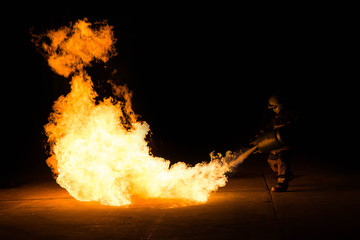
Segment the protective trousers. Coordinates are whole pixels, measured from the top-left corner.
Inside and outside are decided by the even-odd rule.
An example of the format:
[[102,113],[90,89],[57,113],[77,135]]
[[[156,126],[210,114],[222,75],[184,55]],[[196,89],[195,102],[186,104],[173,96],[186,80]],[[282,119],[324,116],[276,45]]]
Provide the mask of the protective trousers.
[[276,149],[278,150],[273,150],[269,153],[268,162],[271,168],[278,176],[278,183],[288,183],[289,179],[289,177],[291,174],[290,172],[289,161],[291,157],[292,153],[292,151],[288,149]]

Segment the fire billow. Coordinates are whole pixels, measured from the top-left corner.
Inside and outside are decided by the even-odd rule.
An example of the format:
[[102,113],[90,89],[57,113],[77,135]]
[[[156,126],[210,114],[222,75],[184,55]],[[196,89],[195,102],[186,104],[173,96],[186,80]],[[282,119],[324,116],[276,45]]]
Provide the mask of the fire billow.
[[[106,98],[101,101],[96,101],[97,94],[93,88],[93,82],[84,69],[95,61],[107,62],[110,57],[116,55],[114,44],[116,40],[111,27],[106,22],[91,24],[86,18],[68,26],[55,30],[51,30],[42,36],[38,36],[37,42],[45,52],[49,64],[53,71],[62,76],[71,78],[71,91],[65,96],[60,96],[53,106],[53,111],[49,118],[49,122],[44,126],[50,147],[50,156],[47,160],[47,164],[52,168],[58,184],[65,189],[76,199],[82,201],[98,201],[102,204],[117,206],[131,204],[134,197],[146,199],[152,198],[177,199],[189,204],[206,202],[210,193],[225,185],[227,181],[225,173],[229,171],[234,163],[229,163],[228,159],[233,159],[233,154],[229,152],[223,157],[213,154],[209,163],[199,163],[192,167],[182,162],[178,162],[170,167],[170,161],[153,156],[145,139],[149,131],[149,126],[146,122],[138,121],[137,116],[131,108],[131,94],[125,86],[114,86],[117,94],[122,94],[122,101],[111,98]],[[239,157],[238,162],[243,161]]]

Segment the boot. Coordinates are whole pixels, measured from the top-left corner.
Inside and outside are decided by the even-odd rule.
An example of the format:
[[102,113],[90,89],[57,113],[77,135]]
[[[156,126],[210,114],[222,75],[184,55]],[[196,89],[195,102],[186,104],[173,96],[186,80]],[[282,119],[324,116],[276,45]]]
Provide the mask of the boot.
[[271,191],[274,192],[286,192],[288,188],[288,184],[286,183],[277,183],[277,185],[271,188]]

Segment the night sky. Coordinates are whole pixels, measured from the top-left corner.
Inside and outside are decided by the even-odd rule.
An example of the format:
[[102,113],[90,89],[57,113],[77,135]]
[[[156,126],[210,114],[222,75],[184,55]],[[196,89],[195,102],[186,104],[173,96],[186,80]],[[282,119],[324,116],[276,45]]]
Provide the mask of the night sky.
[[[342,156],[352,150],[348,147],[350,126],[357,108],[354,104],[357,83],[350,73],[355,64],[350,61],[352,33],[346,26],[346,20],[340,21],[337,13],[326,14],[319,10],[304,12],[287,11],[280,14],[252,8],[239,11],[230,7],[220,10],[216,8],[191,10],[174,8],[165,11],[130,14],[124,9],[118,11],[114,9],[79,11],[70,8],[44,11],[35,5],[34,10],[24,7],[24,11],[15,11],[13,17],[2,21],[2,29],[5,34],[3,73],[2,102],[4,107],[2,116],[6,119],[6,139],[8,146],[4,152],[11,155],[11,159],[2,159],[5,163],[4,172],[16,172],[17,167],[23,169],[44,167],[46,158],[46,137],[43,130],[53,103],[60,95],[69,93],[68,80],[52,72],[45,59],[31,42],[30,32],[40,34],[86,17],[91,22],[106,20],[114,27],[117,55],[106,64],[94,64],[86,70],[91,76],[100,98],[110,96],[111,91],[106,81],[110,79],[119,84],[126,84],[133,93],[133,108],[143,121],[149,123],[152,133],[150,142],[154,155],[167,158],[174,162],[179,160],[194,163],[209,160],[208,154],[212,151],[223,152],[249,146],[250,139],[260,130],[268,115],[267,100],[270,95],[276,93],[285,95],[302,119],[304,132],[300,146],[307,151],[326,156]],[[350,164],[356,161],[347,159]]]

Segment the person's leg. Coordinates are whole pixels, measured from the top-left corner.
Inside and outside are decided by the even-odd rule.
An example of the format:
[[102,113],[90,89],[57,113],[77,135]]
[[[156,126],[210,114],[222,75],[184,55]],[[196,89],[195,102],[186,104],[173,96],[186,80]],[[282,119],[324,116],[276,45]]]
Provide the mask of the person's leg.
[[278,178],[277,185],[270,190],[277,192],[282,192],[287,191],[289,181],[292,175],[290,171],[289,163],[292,153],[290,150],[279,150],[278,153]]
[[293,175],[290,170],[290,160],[293,154],[293,151],[288,149],[284,149],[286,150],[280,150],[279,153],[278,167],[279,177],[280,175],[285,178],[285,181],[289,182],[293,177]]
[[278,155],[276,151],[277,150],[272,150],[274,151],[270,151],[268,158],[268,163],[272,170],[278,175]]

